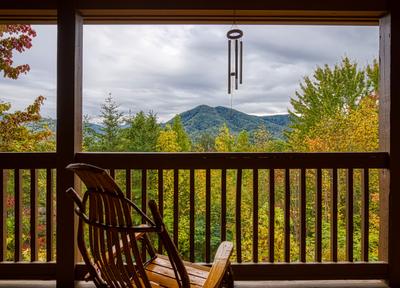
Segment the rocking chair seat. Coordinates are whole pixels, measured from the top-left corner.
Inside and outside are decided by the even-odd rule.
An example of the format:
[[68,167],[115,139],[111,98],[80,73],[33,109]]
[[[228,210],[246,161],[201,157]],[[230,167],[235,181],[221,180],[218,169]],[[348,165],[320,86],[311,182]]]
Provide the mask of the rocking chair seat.
[[[184,261],[183,262],[190,280],[190,287],[196,288],[203,287],[213,287],[217,286],[229,267],[229,259],[233,246],[231,242],[226,241],[221,243],[215,256],[214,262],[211,268],[206,266]],[[146,273],[150,281],[154,283],[158,283],[162,287],[178,287],[173,269],[167,256],[158,254],[156,254],[156,258],[145,267]]]

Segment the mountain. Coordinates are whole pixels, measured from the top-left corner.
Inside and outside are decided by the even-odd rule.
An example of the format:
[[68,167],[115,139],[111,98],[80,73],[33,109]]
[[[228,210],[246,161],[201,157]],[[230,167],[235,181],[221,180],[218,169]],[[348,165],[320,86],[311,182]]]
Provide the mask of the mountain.
[[[191,139],[195,139],[204,133],[209,133],[214,136],[218,134],[220,128],[226,123],[229,128],[231,133],[236,134],[244,130],[251,132],[263,125],[265,125],[266,129],[271,133],[274,138],[281,139],[283,138],[283,131],[288,128],[290,122],[288,114],[265,116],[259,116],[251,115],[229,108],[220,106],[216,107],[212,107],[205,105],[201,105],[189,110],[181,113],[180,116],[184,127]],[[56,119],[44,118],[38,123],[31,123],[27,126],[36,130],[46,125],[53,131],[55,132],[56,128]],[[88,127],[98,133],[102,133],[102,124],[88,123]],[[167,122],[162,124],[163,126],[166,124],[172,124],[173,118]],[[127,127],[126,123],[123,128]]]
[[[212,107],[205,105],[201,105],[180,114],[183,126],[193,140],[203,133],[209,133],[213,135],[217,135],[220,128],[225,122],[232,133],[236,134],[243,130],[249,131],[250,132],[264,125],[274,138],[279,138],[280,140],[283,136],[283,132],[288,126],[290,121],[288,114],[267,116],[259,116],[251,115],[232,109],[220,106],[216,107]],[[166,123],[172,123],[173,118]]]

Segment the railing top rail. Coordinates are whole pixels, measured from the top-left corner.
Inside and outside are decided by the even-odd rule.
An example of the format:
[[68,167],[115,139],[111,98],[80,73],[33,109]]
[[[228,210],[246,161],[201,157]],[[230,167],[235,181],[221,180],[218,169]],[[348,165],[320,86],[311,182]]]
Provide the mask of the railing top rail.
[[293,169],[304,168],[312,169],[317,168],[389,168],[389,153],[379,152],[341,153],[95,153],[91,152],[89,153],[77,153],[75,157],[75,162],[83,162],[114,169],[272,169],[282,169],[289,168]]
[[0,169],[32,169],[39,168],[43,169],[48,168],[55,168],[57,164],[57,153],[53,152],[24,152],[18,153],[20,152],[0,152]]

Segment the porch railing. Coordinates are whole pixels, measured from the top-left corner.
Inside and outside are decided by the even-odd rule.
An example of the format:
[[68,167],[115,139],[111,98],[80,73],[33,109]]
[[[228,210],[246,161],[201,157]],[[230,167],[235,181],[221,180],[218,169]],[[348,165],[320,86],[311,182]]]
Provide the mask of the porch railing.
[[[127,196],[142,206],[146,211],[146,203],[151,197],[157,200],[174,241],[185,258],[191,261],[210,263],[217,242],[228,239],[235,243],[234,270],[237,279],[384,279],[387,274],[387,263],[379,262],[376,254],[370,247],[377,248],[376,213],[371,215],[371,204],[376,212],[379,192],[379,170],[388,168],[388,155],[384,153],[78,153],[75,158],[76,162],[90,163],[107,169],[125,191]],[[2,153],[0,165],[2,186],[0,190],[2,202],[0,214],[1,235],[0,260],[1,276],[9,269],[28,265],[19,261],[23,260],[31,265],[54,264],[54,216],[54,170],[57,161],[55,153]],[[80,263],[76,269],[78,279],[84,274],[86,268]],[[51,279],[56,266],[50,266],[47,275]],[[24,225],[24,219],[29,219],[29,225]],[[38,221],[42,230],[38,234]],[[13,225],[13,232],[7,231]]]

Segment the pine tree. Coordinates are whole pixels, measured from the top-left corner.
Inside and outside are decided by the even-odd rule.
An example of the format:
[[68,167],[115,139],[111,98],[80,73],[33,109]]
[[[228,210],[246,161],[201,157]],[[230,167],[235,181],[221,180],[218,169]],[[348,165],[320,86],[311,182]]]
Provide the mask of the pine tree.
[[146,115],[142,110],[135,115],[127,119],[127,123],[130,124],[128,128],[124,129],[124,135],[125,147],[127,151],[148,152],[152,152],[156,151],[157,140],[159,136],[160,132],[160,126],[157,122],[157,117],[155,113],[150,112]]
[[100,142],[99,151],[121,151],[121,126],[123,115],[124,114],[118,111],[119,106],[115,102],[112,97],[111,93],[109,93],[109,96],[105,99],[105,103],[101,105],[102,128],[101,129]]

